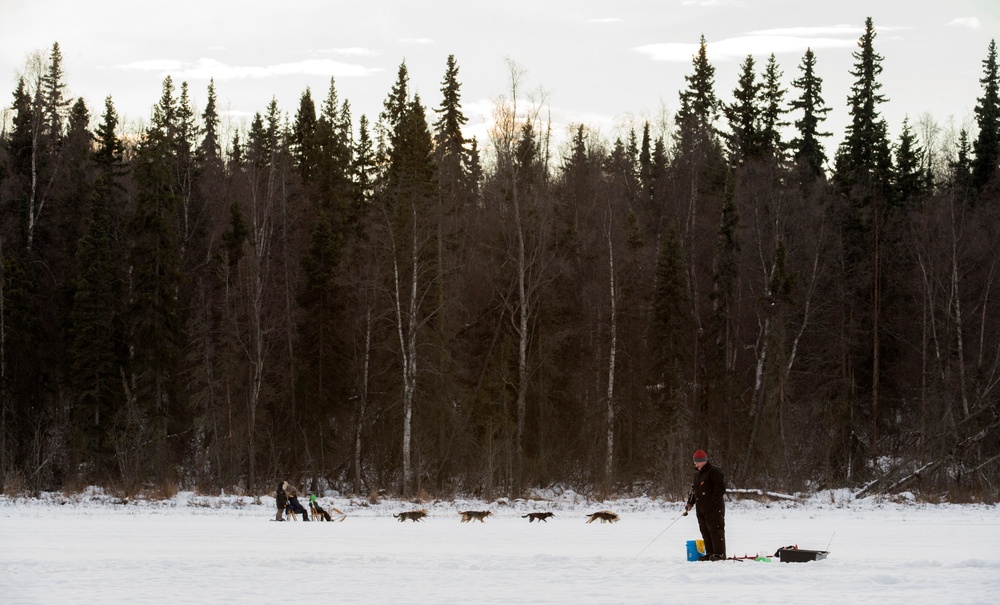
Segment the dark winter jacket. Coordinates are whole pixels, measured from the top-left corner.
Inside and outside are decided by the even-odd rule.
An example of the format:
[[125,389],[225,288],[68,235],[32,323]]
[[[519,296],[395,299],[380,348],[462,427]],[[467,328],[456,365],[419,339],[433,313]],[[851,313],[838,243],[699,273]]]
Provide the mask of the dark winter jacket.
[[687,502],[688,506],[696,506],[696,511],[700,515],[724,514],[724,503],[725,487],[724,476],[721,470],[707,462],[695,476],[691,494]]
[[280,510],[284,510],[288,503],[288,499],[287,494],[284,489],[284,485],[288,485],[286,483],[282,482],[278,484],[276,494],[276,508]]
[[294,513],[306,515],[306,511],[295,495],[290,495],[288,499],[288,508]]

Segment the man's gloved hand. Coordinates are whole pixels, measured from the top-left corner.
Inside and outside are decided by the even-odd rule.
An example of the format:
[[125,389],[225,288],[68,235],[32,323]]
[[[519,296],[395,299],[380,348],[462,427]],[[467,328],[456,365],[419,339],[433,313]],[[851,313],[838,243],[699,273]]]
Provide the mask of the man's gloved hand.
[[685,508],[685,510],[682,516],[687,516],[689,513],[691,509],[691,506],[689,505],[688,504]]

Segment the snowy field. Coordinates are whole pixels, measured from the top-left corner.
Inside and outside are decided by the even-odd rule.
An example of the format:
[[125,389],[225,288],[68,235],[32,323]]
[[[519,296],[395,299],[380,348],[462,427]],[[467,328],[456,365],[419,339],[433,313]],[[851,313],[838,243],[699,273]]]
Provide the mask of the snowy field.
[[[544,501],[379,503],[328,497],[319,499],[348,513],[343,523],[272,523],[274,498],[261,498],[261,504],[232,497],[206,498],[183,493],[169,501],[121,503],[101,496],[48,497],[38,500],[0,498],[0,602],[8,605],[42,603],[238,603],[494,604],[787,603],[1000,603],[1000,506],[938,505],[849,500],[845,494],[828,493],[803,502],[728,502],[727,533],[729,554],[773,553],[780,546],[796,544],[802,549],[830,550],[828,559],[806,563],[735,561],[704,563],[686,561],[685,541],[699,537],[694,516],[680,518],[682,504],[642,498],[596,503],[570,493]],[[458,509],[489,509],[495,514],[483,523],[459,523]],[[423,523],[398,523],[391,513],[425,507],[430,513]],[[617,524],[586,523],[585,514],[607,508],[621,514]],[[546,523],[530,523],[520,516],[534,510],[552,510],[557,515]]]

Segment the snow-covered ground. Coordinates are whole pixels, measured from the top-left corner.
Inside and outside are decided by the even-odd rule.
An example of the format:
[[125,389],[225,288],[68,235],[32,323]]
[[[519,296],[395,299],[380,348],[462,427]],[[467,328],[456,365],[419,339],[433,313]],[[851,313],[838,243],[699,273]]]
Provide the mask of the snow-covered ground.
[[[0,602],[10,605],[28,603],[240,603],[356,603],[379,604],[434,603],[618,603],[906,603],[1000,603],[1000,506],[898,504],[871,499],[852,501],[843,493],[828,493],[799,502],[730,501],[727,510],[727,535],[730,554],[772,553],[784,544],[831,552],[826,560],[804,563],[737,561],[698,563],[686,561],[686,540],[699,538],[695,516],[681,517],[682,504],[644,498],[593,503],[571,493],[539,501],[378,503],[327,497],[320,500],[349,514],[343,523],[272,523],[274,498],[262,498],[260,505],[234,497],[205,498],[183,493],[168,501],[122,503],[95,495],[24,500],[0,497]],[[495,514],[483,523],[460,523],[457,510],[487,508]],[[430,513],[423,523],[398,523],[391,513],[425,507]],[[586,523],[585,514],[607,508],[621,514],[617,524]],[[552,510],[557,515],[546,523],[530,523],[520,515],[536,510]]]

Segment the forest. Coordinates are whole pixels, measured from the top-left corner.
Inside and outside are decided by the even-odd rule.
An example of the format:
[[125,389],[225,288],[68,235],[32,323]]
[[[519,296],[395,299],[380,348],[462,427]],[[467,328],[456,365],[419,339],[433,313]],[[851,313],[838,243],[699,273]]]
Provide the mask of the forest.
[[787,87],[774,54],[764,63],[746,56],[737,82],[717,83],[703,36],[669,122],[640,124],[611,141],[581,123],[558,145],[542,104],[525,95],[516,63],[493,108],[487,141],[465,138],[458,60],[448,56],[437,99],[414,95],[405,60],[378,116],[354,116],[332,79],[325,94],[305,89],[295,109],[270,104],[245,124],[223,132],[213,80],[203,108],[193,108],[188,84],[166,77],[148,120],[136,133],[125,133],[111,95],[99,109],[68,95],[60,46],[28,55],[0,133],[0,484],[7,495],[102,486],[124,494],[269,493],[278,479],[365,497],[521,497],[538,487],[564,486],[603,498],[638,493],[680,498],[689,490],[691,451],[705,448],[733,487],[797,492],[849,486],[858,494],[909,491],[929,500],[996,502],[1000,494],[1000,290],[990,298],[1000,259],[995,241],[1000,209],[1000,80],[995,41],[985,50],[973,125],[957,130],[925,114],[889,138],[875,28],[869,18],[853,54],[848,126],[841,142],[826,133],[820,57],[807,50]]

